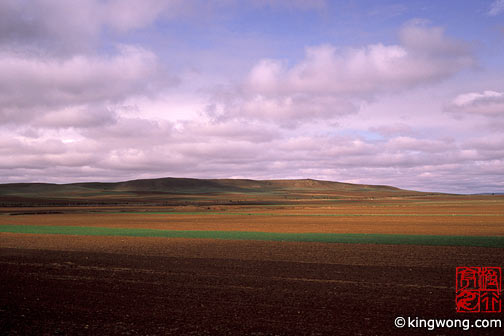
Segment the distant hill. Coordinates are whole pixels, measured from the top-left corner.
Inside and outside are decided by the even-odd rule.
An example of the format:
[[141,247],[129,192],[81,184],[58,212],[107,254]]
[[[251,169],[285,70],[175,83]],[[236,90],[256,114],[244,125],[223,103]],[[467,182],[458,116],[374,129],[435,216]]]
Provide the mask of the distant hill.
[[473,195],[493,195],[491,196],[498,195],[504,195],[504,193],[500,192],[495,192],[497,193],[478,193]]
[[341,198],[386,197],[426,194],[418,192],[405,190],[389,186],[353,184],[309,179],[285,180],[216,179],[168,178],[143,179],[112,183],[91,182],[83,183],[58,184],[42,183],[24,183],[0,184],[0,201],[1,205],[16,204],[35,204],[42,203],[47,204],[100,203],[132,203],[141,202],[174,203],[204,201],[230,202],[234,201],[249,202],[271,202],[279,198],[287,199],[302,198]]
[[177,178],[142,179],[111,183],[93,182],[62,184],[40,183],[22,183],[0,184],[0,195],[11,194],[27,194],[36,195],[45,194],[76,193],[88,191],[120,191],[131,192],[138,191],[147,192],[145,191],[172,193],[197,193],[256,192],[290,190],[333,190],[348,191],[379,190],[400,191],[401,189],[389,186],[373,185],[364,185],[308,179],[286,180],[261,180],[239,179],[211,179]]

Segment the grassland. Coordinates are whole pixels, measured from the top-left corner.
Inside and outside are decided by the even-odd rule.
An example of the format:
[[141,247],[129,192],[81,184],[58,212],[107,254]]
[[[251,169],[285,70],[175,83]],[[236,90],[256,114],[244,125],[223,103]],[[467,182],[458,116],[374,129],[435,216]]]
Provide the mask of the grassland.
[[[164,179],[110,183],[83,183],[67,185],[30,184],[0,185],[0,279],[2,286],[0,297],[0,334],[56,334],[247,335],[356,335],[424,334],[425,330],[399,330],[392,325],[396,316],[416,316],[428,318],[459,318],[454,311],[454,273],[457,266],[501,266],[504,259],[504,197],[488,195],[453,195],[410,191],[384,186],[365,186],[309,180],[281,181]],[[442,329],[436,334],[460,334],[460,330]],[[488,330],[470,330],[471,334],[490,334]]]

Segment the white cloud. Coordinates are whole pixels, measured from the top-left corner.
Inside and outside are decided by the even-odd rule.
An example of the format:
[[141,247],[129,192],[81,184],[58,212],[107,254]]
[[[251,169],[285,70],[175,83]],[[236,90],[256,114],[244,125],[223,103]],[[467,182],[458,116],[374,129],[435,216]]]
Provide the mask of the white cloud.
[[478,101],[491,99],[497,99],[503,97],[504,97],[504,93],[488,90],[481,93],[469,93],[458,95],[453,101],[454,104],[458,106],[465,106],[470,105]]
[[384,93],[395,93],[445,80],[465,69],[472,67],[475,63],[474,57],[469,47],[446,36],[441,28],[428,26],[423,22],[415,21],[404,26],[399,33],[400,44],[394,45],[374,44],[358,48],[341,48],[327,44],[306,48],[305,57],[298,64],[290,65],[285,61],[276,59],[263,59],[253,66],[243,83],[225,92],[219,92],[214,98],[213,104],[209,106],[208,113],[218,120],[225,120],[230,118],[268,120],[275,122],[285,127],[294,127],[306,121],[321,120],[328,120],[358,111],[360,105]]
[[262,60],[252,69],[247,83],[250,90],[263,93],[308,92],[325,93],[341,95],[368,95],[386,91],[399,91],[427,83],[435,82],[447,78],[464,69],[474,65],[474,59],[469,49],[463,44],[446,37],[441,28],[424,26],[417,23],[405,25],[400,32],[401,45],[391,45],[375,44],[360,48],[340,48],[330,45],[324,45],[306,48],[305,59],[290,68],[278,60]]
[[[435,138],[429,139],[411,136],[399,136],[386,140],[370,141],[354,136],[342,136],[325,134],[307,135],[274,129],[266,131],[258,124],[250,126],[234,122],[216,125],[200,122],[189,122],[179,130],[174,130],[171,124],[145,120],[120,118],[117,123],[106,126],[101,131],[96,128],[80,131],[80,137],[70,133],[60,134],[54,130],[45,130],[38,138],[32,139],[19,136],[0,138],[0,180],[7,181],[19,179],[62,182],[69,179],[92,180],[117,180],[142,177],[174,176],[213,177],[245,176],[249,178],[275,178],[314,177],[353,182],[389,184],[404,187],[435,190],[476,192],[492,185],[495,190],[502,179],[503,149],[504,138],[500,135],[489,136],[485,138],[475,137],[464,142]],[[74,139],[70,143],[57,138]]]
[[180,0],[111,0],[103,4],[103,23],[119,31],[124,32],[129,30],[141,28],[154,22],[159,16],[164,15],[173,16],[182,9],[184,1]]
[[504,12],[504,0],[495,0],[490,6],[490,8],[487,15],[494,16],[498,15]]
[[91,106],[85,105],[83,106],[74,106],[56,110],[52,110],[46,113],[38,113],[30,124],[40,126],[38,127],[61,128],[67,128],[71,127],[84,128],[101,126],[107,124],[116,122],[116,117],[114,111],[108,110],[98,106],[93,107]]
[[207,114],[215,120],[219,122],[233,120],[255,120],[277,124],[287,128],[294,128],[305,122],[321,119],[329,119],[347,114],[356,112],[359,109],[350,101],[336,96],[326,95],[302,94],[276,95],[249,94],[242,91],[221,100],[207,107]]
[[482,92],[472,92],[461,94],[455,97],[449,105],[447,105],[446,109],[451,112],[497,117],[498,116],[504,116],[504,92],[500,92],[491,90],[487,90]]

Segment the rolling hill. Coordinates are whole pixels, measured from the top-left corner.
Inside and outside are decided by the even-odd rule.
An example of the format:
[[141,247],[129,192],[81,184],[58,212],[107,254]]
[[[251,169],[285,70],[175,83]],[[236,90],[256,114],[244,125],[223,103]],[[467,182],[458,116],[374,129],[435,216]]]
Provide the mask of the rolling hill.
[[341,198],[346,199],[377,197],[397,197],[425,195],[425,193],[405,190],[389,186],[353,184],[309,179],[287,180],[215,179],[169,178],[143,179],[112,183],[89,182],[83,183],[58,184],[42,183],[22,183],[0,184],[0,204],[7,205],[53,204],[58,205],[69,204],[144,203],[182,204],[188,202],[195,203],[231,203],[235,202],[256,204],[261,203],[270,204],[282,199],[283,203],[299,199]]

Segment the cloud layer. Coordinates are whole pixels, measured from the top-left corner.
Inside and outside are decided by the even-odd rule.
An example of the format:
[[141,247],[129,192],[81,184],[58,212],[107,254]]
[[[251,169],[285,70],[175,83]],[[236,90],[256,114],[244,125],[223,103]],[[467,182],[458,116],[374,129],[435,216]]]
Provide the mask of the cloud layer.
[[426,27],[415,23],[411,23],[402,28],[399,34],[401,45],[392,45],[374,44],[359,48],[339,48],[330,44],[307,48],[304,60],[289,68],[280,61],[267,59],[259,62],[251,71],[247,84],[251,91],[264,94],[303,93],[332,94],[331,95],[369,96],[385,91],[400,91],[424,84],[448,78],[461,70],[473,65],[475,61],[466,45],[446,37],[442,29],[435,27]]
[[254,65],[244,83],[226,92],[218,92],[215,101],[208,109],[211,116],[223,119],[230,118],[247,118],[273,121],[285,126],[291,127],[307,120],[329,119],[350,113],[357,112],[361,103],[372,100],[379,94],[400,92],[417,87],[434,83],[450,78],[459,72],[475,65],[475,59],[469,47],[465,44],[447,37],[442,28],[426,26],[423,22],[415,21],[405,25],[399,32],[400,44],[396,45],[373,44],[360,48],[342,48],[327,44],[306,48],[305,57],[299,63],[289,66],[285,61],[273,59],[264,59]]
[[[416,19],[406,18],[385,33],[370,35],[365,43],[343,43],[337,39],[294,36],[287,30],[285,37],[296,39],[293,48],[284,51],[275,47],[280,41],[252,30],[253,24],[277,31],[298,23],[298,14],[321,19],[335,11],[333,1],[212,1],[110,0],[72,1],[42,0],[26,1],[6,0],[0,4],[0,182],[34,181],[63,182],[100,180],[107,181],[167,176],[273,178],[315,178],[359,183],[388,184],[411,189],[462,192],[504,191],[504,150],[504,90],[499,73],[480,64],[478,50],[448,29]],[[242,61],[241,73],[226,72],[226,64],[237,61],[232,54],[226,56],[230,36],[234,39],[254,40],[260,57]],[[222,73],[204,73],[206,62],[221,64]],[[189,58],[182,61],[175,41],[183,41]],[[499,1],[495,1],[489,15],[500,14]],[[197,29],[199,19],[212,34]],[[257,12],[263,14],[260,20],[246,16]],[[480,73],[478,80],[473,79],[476,67]],[[408,13],[405,7],[397,16]]]
[[55,120],[66,117],[73,119],[78,114],[89,114],[76,119],[76,127],[81,126],[77,119],[89,120],[89,115],[107,112],[102,105],[117,103],[133,95],[145,94],[159,88],[162,83],[167,85],[165,78],[158,78],[161,68],[154,54],[146,50],[130,46],[121,46],[116,54],[104,57],[77,55],[64,59],[20,55],[16,53],[0,53],[0,72],[2,76],[0,80],[0,123],[12,123],[32,121],[36,122],[41,121],[49,127],[53,118],[56,126],[62,122]]
[[504,117],[504,92],[498,92],[496,91],[488,90],[480,93],[478,92],[472,92],[461,94],[455,97],[448,107],[449,110],[458,113],[462,113],[493,117]]

